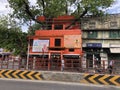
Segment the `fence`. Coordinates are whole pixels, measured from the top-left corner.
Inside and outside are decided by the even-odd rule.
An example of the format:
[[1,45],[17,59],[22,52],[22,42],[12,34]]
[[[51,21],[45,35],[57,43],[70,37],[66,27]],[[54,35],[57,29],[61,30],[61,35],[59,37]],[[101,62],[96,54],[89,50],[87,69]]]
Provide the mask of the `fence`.
[[3,69],[20,69],[21,66],[22,68],[21,64],[20,60],[21,62],[21,59],[12,58],[8,58],[2,59],[1,57],[0,62],[0,68]]
[[[33,57],[29,58],[28,66],[27,64],[27,60],[24,58],[20,59],[22,58],[15,59],[17,58],[9,58],[2,60],[4,59],[0,59],[0,69],[19,69],[26,70],[24,69],[33,70],[50,70],[61,71],[61,60],[56,58],[56,59],[40,58],[31,58]],[[81,59],[64,59],[64,71],[75,72],[90,73],[109,73],[107,68],[106,68],[108,65],[108,63],[106,63],[107,61],[103,60],[101,61],[101,65],[100,63],[97,67],[94,61],[93,67],[84,67],[83,69],[82,64],[83,64]],[[120,74],[120,61],[116,60],[115,62],[114,60],[114,74]]]

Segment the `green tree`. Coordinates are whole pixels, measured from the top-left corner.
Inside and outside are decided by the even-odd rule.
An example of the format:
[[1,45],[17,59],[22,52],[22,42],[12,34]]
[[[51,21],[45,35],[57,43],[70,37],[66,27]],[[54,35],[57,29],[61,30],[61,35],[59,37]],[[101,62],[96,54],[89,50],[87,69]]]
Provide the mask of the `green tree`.
[[16,21],[11,19],[6,16],[1,16],[0,19],[0,48],[3,48],[8,50],[12,52],[14,52],[15,56],[16,55],[20,54],[18,55],[26,54],[27,44],[27,40],[26,36],[27,38],[27,33],[22,32],[22,31],[18,25],[17,26]]
[[40,30],[40,27],[42,27],[41,24],[37,23],[35,23],[31,26],[29,26],[28,31],[28,35],[34,35],[35,34],[35,30]]
[[[31,5],[29,1],[30,0],[8,0],[9,3],[11,8],[13,8],[14,12],[13,10],[13,15],[18,18],[23,18],[27,20],[31,19],[35,19],[36,16],[42,15],[48,18],[49,17],[56,17],[61,15],[70,14],[74,14],[78,16],[82,15],[83,13],[88,14],[92,14],[97,15],[104,12],[105,11],[101,11],[101,9],[104,9],[110,6],[114,1],[115,0],[103,0],[105,1],[101,0],[35,0],[37,1],[35,5]],[[29,18],[28,16],[29,14]]]
[[[105,12],[101,10],[109,7],[111,6],[111,4],[115,1],[113,0],[36,0],[36,4],[34,5],[30,5],[32,4],[28,1],[30,0],[8,0],[11,8],[13,9],[13,13],[12,15],[17,18],[23,20],[25,22],[30,21],[28,20],[32,20],[36,22],[37,22],[43,26],[44,26],[45,23],[42,22],[37,20],[36,17],[39,16],[43,15],[44,16],[47,18],[52,18],[62,15],[72,15],[76,16],[75,22],[74,20],[72,24],[71,22],[71,26],[73,24],[81,18],[86,15],[95,15],[93,16],[99,15],[103,15],[104,13]],[[66,29],[70,27],[70,24],[67,28]]]

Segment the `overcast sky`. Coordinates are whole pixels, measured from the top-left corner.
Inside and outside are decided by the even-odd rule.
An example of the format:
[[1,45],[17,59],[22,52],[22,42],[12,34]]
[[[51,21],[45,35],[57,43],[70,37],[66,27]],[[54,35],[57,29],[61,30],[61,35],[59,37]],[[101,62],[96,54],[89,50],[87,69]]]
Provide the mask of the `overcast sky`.
[[[7,1],[8,0],[0,0],[0,15],[5,14],[7,15],[7,13],[12,12],[12,11],[13,10],[8,7],[9,5]],[[116,0],[116,2],[110,7],[105,11],[108,12],[111,14],[114,14],[119,13],[120,15],[120,0]],[[35,3],[36,0],[28,0],[32,2],[32,3],[30,4]],[[24,27],[23,26],[23,28],[24,28]]]
[[9,11],[12,9],[8,8],[8,4],[7,0],[0,0],[0,14],[5,14],[9,12],[11,12]]

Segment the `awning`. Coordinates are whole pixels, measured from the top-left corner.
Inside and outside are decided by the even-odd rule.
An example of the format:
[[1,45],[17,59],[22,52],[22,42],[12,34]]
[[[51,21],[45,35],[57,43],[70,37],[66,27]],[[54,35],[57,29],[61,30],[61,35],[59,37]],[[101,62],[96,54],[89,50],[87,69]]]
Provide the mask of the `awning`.
[[120,47],[116,48],[110,48],[110,52],[113,53],[120,53]]

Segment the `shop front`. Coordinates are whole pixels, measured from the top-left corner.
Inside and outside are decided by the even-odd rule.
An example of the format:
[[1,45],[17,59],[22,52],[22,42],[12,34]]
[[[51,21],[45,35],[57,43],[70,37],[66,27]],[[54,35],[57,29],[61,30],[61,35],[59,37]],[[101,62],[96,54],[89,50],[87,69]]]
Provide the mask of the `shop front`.
[[84,52],[85,50],[85,55],[84,56],[86,60],[86,68],[94,68],[103,66],[103,55],[102,57],[103,53],[102,49],[103,50],[102,48],[102,44],[100,43],[86,43],[86,47],[83,48]]

